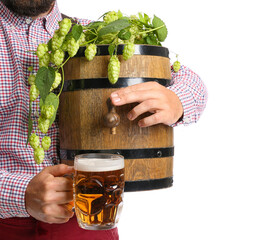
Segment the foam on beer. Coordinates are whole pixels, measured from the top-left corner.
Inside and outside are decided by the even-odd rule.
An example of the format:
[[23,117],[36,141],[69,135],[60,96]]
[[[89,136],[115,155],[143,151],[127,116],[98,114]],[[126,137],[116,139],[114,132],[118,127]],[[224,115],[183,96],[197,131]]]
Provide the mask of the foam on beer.
[[124,163],[123,159],[116,159],[96,158],[87,158],[83,157],[85,158],[80,158],[75,160],[74,166],[75,170],[81,171],[92,172],[115,171],[116,170],[118,170],[124,168]]

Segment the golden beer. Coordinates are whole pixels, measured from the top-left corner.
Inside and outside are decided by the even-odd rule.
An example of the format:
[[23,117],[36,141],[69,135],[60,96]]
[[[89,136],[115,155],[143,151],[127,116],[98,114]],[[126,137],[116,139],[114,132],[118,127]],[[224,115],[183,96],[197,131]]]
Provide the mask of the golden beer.
[[80,228],[94,230],[114,228],[118,222],[123,203],[124,182],[124,161],[123,156],[111,154],[83,154],[75,157],[74,194],[75,211]]

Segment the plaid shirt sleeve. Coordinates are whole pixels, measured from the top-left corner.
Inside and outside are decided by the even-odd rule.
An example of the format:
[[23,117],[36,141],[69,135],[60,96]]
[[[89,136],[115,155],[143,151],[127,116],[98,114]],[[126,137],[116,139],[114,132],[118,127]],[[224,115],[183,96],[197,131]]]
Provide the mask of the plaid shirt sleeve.
[[180,120],[170,126],[174,127],[180,125],[185,125],[185,126],[189,125],[198,121],[207,103],[208,95],[206,87],[198,75],[191,70],[185,66],[181,66],[180,70],[176,74],[171,67],[172,79],[172,84],[167,88],[171,90],[179,97],[183,107],[184,113]]
[[[17,174],[10,173],[6,171],[0,171],[0,186],[1,212],[0,216],[11,216],[28,217],[29,215],[26,210],[25,205],[25,193],[27,186],[29,182],[33,177],[33,175],[29,175],[16,173]],[[9,203],[12,202],[12,204]]]
[[[28,94],[30,87],[27,80],[30,73],[28,67],[33,66],[35,74],[38,68],[38,58],[31,52],[36,50],[38,44],[48,41],[58,27],[58,21],[62,18],[56,4],[53,11],[47,17],[34,20],[26,17],[22,17],[15,15],[7,9],[0,0],[0,102],[0,218],[21,217],[29,217],[25,205],[25,192],[30,180],[44,168],[58,163],[59,161],[57,150],[59,135],[57,121],[52,125],[47,134],[51,139],[52,143],[50,148],[45,154],[45,158],[42,164],[38,165],[34,162],[33,151],[30,147],[26,148],[29,98]],[[32,111],[36,112],[38,103],[36,100],[32,105]],[[33,124],[37,124],[34,118]]]

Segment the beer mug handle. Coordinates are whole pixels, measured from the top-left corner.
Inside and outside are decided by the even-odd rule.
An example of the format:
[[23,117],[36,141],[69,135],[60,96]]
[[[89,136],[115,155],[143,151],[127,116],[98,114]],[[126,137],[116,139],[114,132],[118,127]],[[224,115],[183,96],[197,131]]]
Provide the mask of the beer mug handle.
[[[72,201],[64,205],[67,210],[74,212],[75,210],[74,205],[74,201]],[[63,177],[69,178],[73,180],[73,174],[65,174]]]

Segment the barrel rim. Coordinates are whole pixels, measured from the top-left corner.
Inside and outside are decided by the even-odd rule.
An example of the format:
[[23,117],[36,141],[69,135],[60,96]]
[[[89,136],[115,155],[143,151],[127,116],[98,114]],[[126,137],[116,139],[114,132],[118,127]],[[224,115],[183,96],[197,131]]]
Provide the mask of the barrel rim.
[[63,88],[63,92],[82,90],[91,89],[97,89],[116,88],[121,88],[131,86],[137,84],[144,83],[152,81],[152,82],[156,82],[163,86],[167,87],[171,84],[171,79],[154,78],[134,77],[120,77],[116,83],[112,84],[110,83],[108,78],[95,78],[83,79],[65,80],[65,82]]
[[[135,44],[135,50],[134,54],[137,55],[144,55],[159,56],[169,58],[169,51],[167,47],[155,45],[139,44]],[[111,45],[105,44],[101,44],[103,45],[97,45],[97,51],[96,56],[102,56],[109,55],[108,48]],[[86,48],[85,46],[81,47],[80,47],[78,51],[74,57],[84,57]],[[119,44],[117,47],[117,55],[122,55],[123,50],[125,46],[125,44]]]
[[174,146],[171,146],[167,147],[154,148],[128,149],[103,149],[97,150],[93,149],[79,150],[62,149],[61,147],[60,152],[60,158],[64,160],[73,161],[75,157],[76,156],[81,154],[98,153],[104,153],[121,155],[123,156],[125,160],[130,159],[139,159],[152,158],[156,158],[173,157],[174,155]]
[[125,187],[124,191],[127,192],[133,192],[144,191],[153,190],[157,190],[165,188],[168,188],[173,186],[173,176],[170,176],[170,177],[158,179],[143,180],[135,181],[125,181]]

